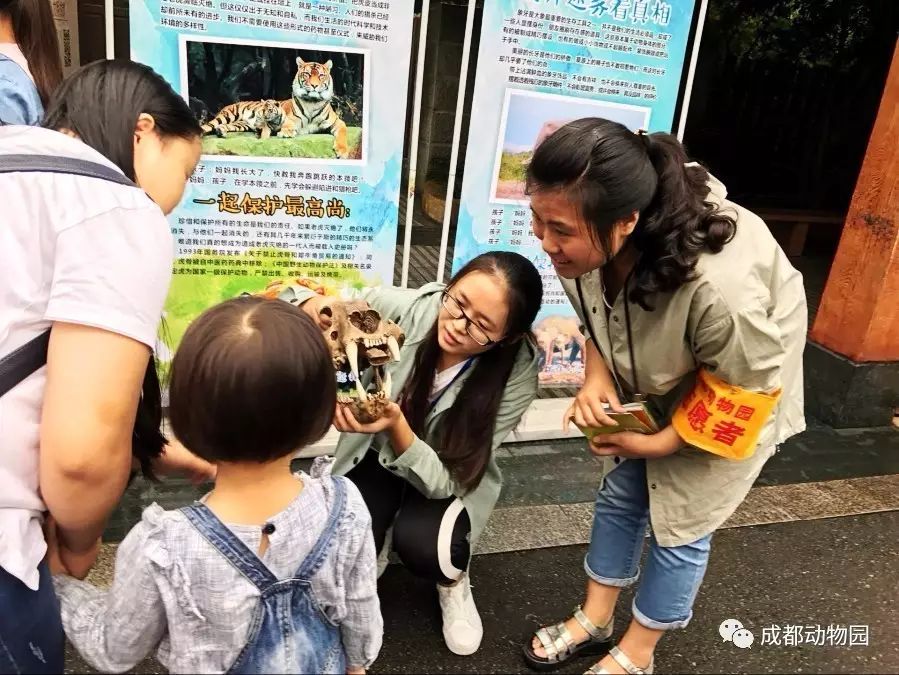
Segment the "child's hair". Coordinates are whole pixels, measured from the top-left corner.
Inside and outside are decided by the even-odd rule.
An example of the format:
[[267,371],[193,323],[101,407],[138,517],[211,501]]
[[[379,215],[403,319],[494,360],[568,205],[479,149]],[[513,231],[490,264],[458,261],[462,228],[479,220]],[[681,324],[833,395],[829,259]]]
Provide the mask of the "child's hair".
[[211,462],[267,462],[283,457],[320,439],[331,425],[336,399],[336,376],[322,332],[304,312],[286,302],[255,297],[243,297],[227,301],[206,311],[191,324],[184,336],[172,364],[170,383],[170,419],[173,433],[190,451]]
[[56,31],[50,0],[0,0],[0,14],[8,17],[11,22],[16,41],[27,62],[42,102],[46,107],[52,94],[63,78],[63,72]]

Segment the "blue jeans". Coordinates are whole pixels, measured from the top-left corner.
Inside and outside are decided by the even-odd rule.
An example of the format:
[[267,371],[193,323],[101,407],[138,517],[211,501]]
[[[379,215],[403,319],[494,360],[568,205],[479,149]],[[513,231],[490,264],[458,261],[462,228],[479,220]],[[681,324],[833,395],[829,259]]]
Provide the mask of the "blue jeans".
[[33,591],[17,578],[0,568],[0,673],[62,673],[64,664],[64,634],[61,619],[59,602],[54,590],[46,560],[39,567],[40,578],[38,591]]
[[[590,544],[585,560],[585,570],[590,578],[603,585],[623,588],[633,585],[639,578],[639,567],[649,515],[649,502],[645,460],[623,460],[606,478],[597,495]],[[635,595],[632,609],[635,620],[647,628],[661,630],[686,627],[692,616],[692,607],[707,567],[712,534],[709,534],[691,543],[675,547],[661,547],[652,534],[642,580]]]

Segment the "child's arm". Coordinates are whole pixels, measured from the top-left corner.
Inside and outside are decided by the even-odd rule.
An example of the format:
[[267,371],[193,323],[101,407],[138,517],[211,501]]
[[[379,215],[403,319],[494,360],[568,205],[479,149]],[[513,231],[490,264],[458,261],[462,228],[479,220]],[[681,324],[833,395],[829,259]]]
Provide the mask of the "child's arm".
[[352,561],[344,569],[346,584],[346,616],[341,625],[341,635],[347,658],[347,673],[364,673],[377,657],[381,647],[383,635],[383,623],[377,591],[377,560],[371,528],[371,518],[358,489],[349,483],[347,492],[348,502],[346,507],[349,512],[358,514],[352,530],[353,541],[349,551]]
[[102,672],[124,672],[132,668],[150,653],[163,638],[167,626],[164,606],[151,572],[152,564],[146,550],[148,527],[142,522],[135,526],[120,545],[116,555],[114,580],[110,589],[105,590],[63,574],[54,575],[54,585],[60,601],[62,619],[67,637],[81,655],[91,665]]

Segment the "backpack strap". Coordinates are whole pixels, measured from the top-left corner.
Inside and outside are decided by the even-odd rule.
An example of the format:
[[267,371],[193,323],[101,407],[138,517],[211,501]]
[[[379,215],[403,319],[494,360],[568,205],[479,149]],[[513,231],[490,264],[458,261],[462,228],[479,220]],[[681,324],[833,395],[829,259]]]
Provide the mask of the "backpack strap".
[[46,364],[50,333],[50,328],[4,357],[0,359],[0,398],[9,391]]
[[333,476],[328,476],[334,489],[333,503],[325,526],[315,545],[301,564],[295,576],[297,578],[308,580],[316,573],[323,563],[330,549],[331,543],[336,539],[339,525],[344,513],[347,498],[346,493],[346,483],[350,480],[342,476]]
[[197,502],[179,509],[193,527],[239,572],[262,592],[279,581],[254,552],[250,550],[204,503]]
[[25,154],[0,154],[0,173],[55,173],[76,175],[103,180],[131,187],[137,187],[134,182],[118,171],[107,166],[98,163],[80,159],[60,156],[52,156]]
[[[137,187],[131,180],[116,170],[98,163],[69,157],[25,154],[0,154],[0,173],[22,173],[26,172],[70,174],[93,178],[131,187]],[[50,328],[4,357],[0,358],[0,398],[5,394],[46,364],[50,332]]]

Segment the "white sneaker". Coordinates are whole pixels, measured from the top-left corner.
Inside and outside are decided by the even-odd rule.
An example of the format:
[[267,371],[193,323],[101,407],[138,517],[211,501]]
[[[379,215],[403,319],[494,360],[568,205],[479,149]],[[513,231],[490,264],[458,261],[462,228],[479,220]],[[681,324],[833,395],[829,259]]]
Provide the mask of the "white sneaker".
[[437,585],[438,593],[443,619],[443,633],[447,647],[455,654],[465,656],[475,653],[479,648],[483,635],[483,625],[472,596],[468,573],[466,573],[452,586]]

